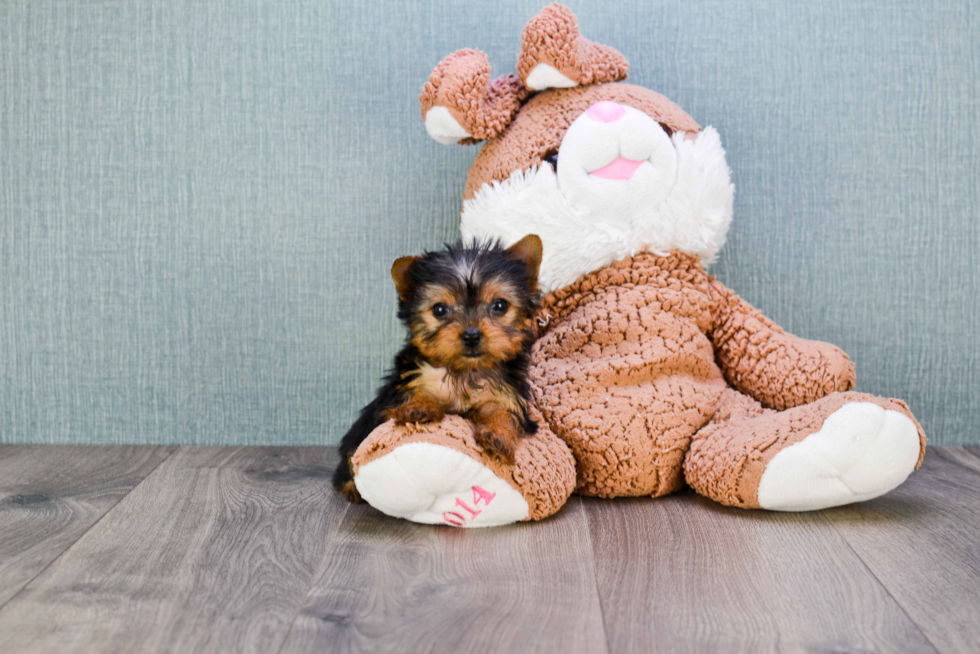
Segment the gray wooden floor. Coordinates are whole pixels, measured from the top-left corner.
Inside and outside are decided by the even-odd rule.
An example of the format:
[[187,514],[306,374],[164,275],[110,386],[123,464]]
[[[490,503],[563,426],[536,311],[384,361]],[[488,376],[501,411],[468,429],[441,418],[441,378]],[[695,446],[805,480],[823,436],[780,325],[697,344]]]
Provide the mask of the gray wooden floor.
[[0,446],[0,652],[549,652],[796,652],[980,652],[980,448],[930,448],[922,469],[890,496],[860,505],[810,514],[777,514],[726,509],[687,492],[670,498],[605,501],[574,497],[558,516],[541,523],[472,531],[420,526],[388,518],[363,505],[347,505],[328,486],[336,452],[323,448],[205,448],[77,446]]

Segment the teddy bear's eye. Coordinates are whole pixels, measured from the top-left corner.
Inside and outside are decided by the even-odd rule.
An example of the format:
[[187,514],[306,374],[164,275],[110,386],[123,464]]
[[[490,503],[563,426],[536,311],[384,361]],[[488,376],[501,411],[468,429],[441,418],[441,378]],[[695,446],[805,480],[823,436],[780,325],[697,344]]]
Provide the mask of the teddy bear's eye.
[[546,154],[543,158],[544,161],[550,164],[554,171],[557,172],[558,166],[558,154],[557,149],[556,151],[552,151]]

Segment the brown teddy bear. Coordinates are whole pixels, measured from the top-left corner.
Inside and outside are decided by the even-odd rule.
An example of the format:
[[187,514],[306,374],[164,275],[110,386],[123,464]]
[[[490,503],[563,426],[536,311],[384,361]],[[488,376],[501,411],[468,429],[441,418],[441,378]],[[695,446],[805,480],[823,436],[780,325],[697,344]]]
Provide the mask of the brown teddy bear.
[[853,392],[854,365],[838,347],[790,335],[705,272],[724,242],[732,212],[733,189],[718,132],[700,126],[678,106],[651,90],[623,83],[629,64],[617,50],[584,40],[572,13],[553,3],[525,26],[516,73],[491,81],[486,55],[473,49],[456,52],[439,63],[421,92],[422,112],[428,134],[443,143],[486,141],[470,170],[463,197],[462,237],[497,237],[507,246],[534,232],[545,244],[539,279],[545,297],[529,375],[539,432],[523,440],[511,465],[489,456],[474,442],[472,426],[456,415],[434,424],[378,427],[351,458],[356,486],[366,501],[385,513],[419,522],[471,527],[541,519],[559,510],[572,492],[602,497],[667,495],[685,486],[726,506],[793,511],[818,509],[875,498],[900,485],[921,461],[926,437],[904,402]]

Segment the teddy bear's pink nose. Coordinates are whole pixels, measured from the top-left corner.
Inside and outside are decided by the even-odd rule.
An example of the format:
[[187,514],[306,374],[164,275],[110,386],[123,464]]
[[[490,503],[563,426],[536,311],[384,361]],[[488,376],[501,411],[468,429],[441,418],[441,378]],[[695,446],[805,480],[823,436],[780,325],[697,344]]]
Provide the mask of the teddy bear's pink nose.
[[620,104],[610,101],[600,101],[590,107],[586,112],[589,117],[604,123],[611,123],[616,121],[625,114],[625,108]]

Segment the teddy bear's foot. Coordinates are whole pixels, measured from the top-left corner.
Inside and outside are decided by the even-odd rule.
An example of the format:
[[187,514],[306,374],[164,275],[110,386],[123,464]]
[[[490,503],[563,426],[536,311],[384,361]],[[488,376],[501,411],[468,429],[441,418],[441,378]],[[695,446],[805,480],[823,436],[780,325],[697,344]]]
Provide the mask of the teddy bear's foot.
[[892,490],[904,482],[914,469],[919,459],[920,441],[917,427],[909,417],[896,410],[890,410],[871,402],[854,402],[843,406],[827,417],[819,431],[778,452],[767,465],[759,483],[758,502],[762,508],[783,511],[803,511],[820,509],[873,499]]
[[481,463],[460,451],[447,446],[424,442],[411,442],[394,448],[391,452],[361,466],[354,480],[361,497],[375,508],[388,515],[420,523],[470,527],[496,526],[525,520],[529,514],[528,503],[519,492]]
[[725,505],[785,511],[815,510],[868,500],[887,493],[902,483],[921,461],[925,440],[918,424],[903,402],[854,392],[833,393],[815,402],[779,412],[764,409],[753,399],[731,390],[723,398],[721,407],[713,420],[695,436],[684,463],[685,476],[689,484],[700,493]]
[[375,430],[352,457],[352,469],[357,490],[365,501],[387,515],[425,524],[440,524],[457,527],[487,527],[543,518],[559,509],[570,494],[575,481],[574,462],[566,445],[547,431],[522,440],[513,464],[504,463],[478,446],[473,435],[473,425],[459,416],[447,416],[440,423],[396,425],[390,421]]

